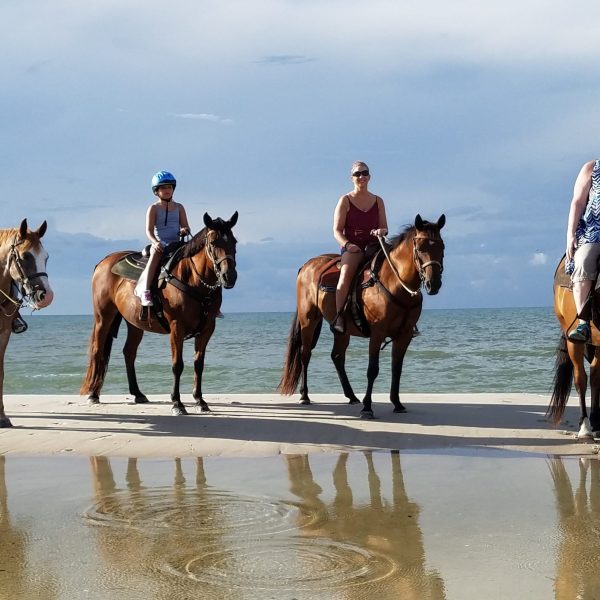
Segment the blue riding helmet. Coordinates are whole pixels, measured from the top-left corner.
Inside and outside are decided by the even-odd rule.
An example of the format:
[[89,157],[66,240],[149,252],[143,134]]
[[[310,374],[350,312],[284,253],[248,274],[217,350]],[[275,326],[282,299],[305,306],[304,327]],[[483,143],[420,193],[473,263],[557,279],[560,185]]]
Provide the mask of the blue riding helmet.
[[152,178],[152,190],[154,193],[159,186],[169,184],[173,185],[174,190],[176,186],[176,180],[173,174],[167,171],[158,171]]

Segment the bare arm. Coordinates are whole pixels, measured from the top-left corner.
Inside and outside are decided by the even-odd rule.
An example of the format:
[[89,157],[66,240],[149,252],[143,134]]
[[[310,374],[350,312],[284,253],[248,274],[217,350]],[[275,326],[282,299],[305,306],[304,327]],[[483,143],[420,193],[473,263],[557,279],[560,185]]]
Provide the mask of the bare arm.
[[378,229],[372,230],[370,234],[377,236],[383,236],[387,235],[388,231],[387,219],[386,214],[384,203],[382,198],[379,198],[377,202],[378,202]]
[[583,213],[587,202],[591,185],[591,177],[595,161],[591,161],[583,165],[583,166],[576,180],[574,187],[573,196],[570,207],[567,230],[566,254],[567,260],[571,260],[575,251],[576,241],[576,228]]
[[183,235],[190,235],[190,229],[185,209],[184,209],[183,205],[179,204],[179,212],[180,234]]
[[146,219],[146,234],[152,245],[156,244],[160,245],[159,240],[155,236],[154,230],[156,222],[156,207],[153,203],[147,210]]

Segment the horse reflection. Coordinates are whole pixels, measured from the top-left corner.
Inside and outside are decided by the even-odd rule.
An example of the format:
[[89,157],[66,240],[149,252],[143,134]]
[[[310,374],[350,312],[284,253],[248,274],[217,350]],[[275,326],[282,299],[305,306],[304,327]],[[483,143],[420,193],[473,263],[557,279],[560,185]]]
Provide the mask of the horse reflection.
[[55,585],[42,575],[48,570],[45,564],[43,570],[34,569],[31,559],[27,551],[27,542],[36,538],[30,532],[12,523],[9,511],[6,475],[6,458],[0,455],[0,598],[9,598],[13,600],[28,600],[39,599],[50,600],[57,597]]
[[[95,499],[95,509],[101,524],[116,526],[95,527],[95,535],[105,564],[99,566],[99,579],[118,577],[130,591],[158,597],[169,597],[173,595],[173,584],[196,598],[199,582],[189,578],[173,580],[172,569],[184,570],[189,561],[202,564],[198,557],[222,550],[223,543],[218,528],[226,500],[222,499],[218,507],[214,501],[214,491],[207,485],[203,459],[197,457],[195,465],[195,484],[189,486],[180,459],[174,459],[173,479],[168,494],[163,493],[166,488],[160,484],[145,487],[139,470],[138,459],[128,459],[125,476],[126,490],[117,485],[110,460],[106,457],[90,458]],[[236,596],[228,592],[222,599],[235,600]],[[210,596],[218,600],[219,594]],[[208,524],[212,526],[203,529]]]
[[596,558],[600,551],[600,539],[597,534],[600,529],[600,461],[596,458],[579,458],[578,486],[574,489],[562,458],[555,457],[547,460],[553,480],[559,522],[558,526],[560,537],[557,551],[555,589],[555,600],[571,600],[575,598],[589,599],[600,598],[600,575],[596,563]]
[[[398,566],[393,574],[377,583],[378,595],[388,598],[441,600],[445,598],[444,585],[440,575],[435,571],[426,568],[423,538],[418,522],[419,506],[410,500],[406,493],[398,451],[391,451],[392,487],[392,502],[386,501],[382,496],[380,479],[376,471],[372,452],[366,450],[365,455],[368,473],[367,477],[370,499],[368,504],[356,506],[348,479],[348,453],[342,453],[337,460],[333,473],[335,496],[329,507],[319,497],[322,488],[314,481],[307,455],[285,455],[291,492],[302,500],[298,506],[301,512],[300,534],[313,538],[325,538],[342,543],[349,543],[389,558]],[[350,586],[344,590],[348,599],[364,597],[364,586]],[[306,519],[307,515],[316,513],[318,518]]]

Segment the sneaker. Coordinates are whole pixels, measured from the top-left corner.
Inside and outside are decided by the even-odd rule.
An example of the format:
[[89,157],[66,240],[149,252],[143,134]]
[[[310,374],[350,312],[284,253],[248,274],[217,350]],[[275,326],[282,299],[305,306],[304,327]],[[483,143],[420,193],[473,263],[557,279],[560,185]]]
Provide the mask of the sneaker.
[[153,300],[151,291],[146,290],[142,292],[141,297],[141,305],[144,306],[153,306]]
[[568,335],[568,339],[573,342],[583,343],[588,342],[591,336],[591,332],[589,324],[585,323],[579,323],[575,329],[571,331]]
[[26,331],[28,327],[27,323],[18,315],[17,315],[12,322],[12,332],[16,334],[22,333]]

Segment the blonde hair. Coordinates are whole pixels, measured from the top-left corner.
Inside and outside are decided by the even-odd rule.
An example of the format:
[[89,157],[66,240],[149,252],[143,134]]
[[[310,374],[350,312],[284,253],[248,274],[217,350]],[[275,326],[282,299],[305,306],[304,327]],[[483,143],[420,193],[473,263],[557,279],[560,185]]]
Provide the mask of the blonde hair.
[[368,166],[365,162],[361,161],[356,161],[352,164],[350,172],[352,176],[357,169],[363,168],[367,170],[369,170]]

